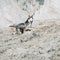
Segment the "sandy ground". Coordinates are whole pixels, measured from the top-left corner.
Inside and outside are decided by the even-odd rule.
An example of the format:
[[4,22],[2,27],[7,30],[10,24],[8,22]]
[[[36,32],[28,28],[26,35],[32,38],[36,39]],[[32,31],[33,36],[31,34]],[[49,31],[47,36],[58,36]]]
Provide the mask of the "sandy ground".
[[60,20],[57,20],[53,21],[41,22],[35,27],[31,28],[31,31],[25,31],[25,33],[24,34],[20,34],[18,35],[14,34],[15,32],[15,30],[14,29],[9,27],[9,28],[0,29],[0,60],[60,60]]

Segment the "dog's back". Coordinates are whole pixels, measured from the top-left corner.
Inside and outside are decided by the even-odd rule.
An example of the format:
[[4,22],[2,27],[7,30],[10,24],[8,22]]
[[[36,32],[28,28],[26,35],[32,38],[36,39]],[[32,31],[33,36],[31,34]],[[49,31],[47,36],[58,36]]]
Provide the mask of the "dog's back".
[[16,26],[18,28],[25,28],[26,27],[25,23],[21,23]]

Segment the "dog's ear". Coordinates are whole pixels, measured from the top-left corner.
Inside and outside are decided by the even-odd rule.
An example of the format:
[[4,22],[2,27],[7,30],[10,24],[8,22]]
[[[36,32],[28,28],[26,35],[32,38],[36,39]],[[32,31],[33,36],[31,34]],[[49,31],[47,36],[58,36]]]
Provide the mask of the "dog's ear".
[[28,15],[28,19],[30,16],[31,15]]
[[34,12],[32,15],[28,15],[29,20],[31,17],[33,20],[33,16],[36,14]]

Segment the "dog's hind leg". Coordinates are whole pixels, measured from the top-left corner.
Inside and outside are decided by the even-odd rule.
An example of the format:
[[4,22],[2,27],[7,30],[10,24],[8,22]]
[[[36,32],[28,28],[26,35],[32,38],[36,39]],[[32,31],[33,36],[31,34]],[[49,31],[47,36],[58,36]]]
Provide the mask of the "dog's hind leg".
[[16,28],[16,34],[18,34],[18,28]]
[[24,28],[20,28],[20,31],[23,35],[24,32]]

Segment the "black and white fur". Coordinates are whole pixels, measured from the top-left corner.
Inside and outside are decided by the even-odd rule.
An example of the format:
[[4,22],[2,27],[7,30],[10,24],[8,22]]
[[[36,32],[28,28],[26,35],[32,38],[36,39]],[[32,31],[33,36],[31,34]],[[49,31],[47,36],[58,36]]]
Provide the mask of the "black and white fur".
[[29,20],[32,18],[33,19],[32,15],[31,17],[30,15],[29,17],[24,23],[20,23],[16,25],[12,25],[8,27],[15,27],[16,29],[16,34],[18,34],[18,30],[21,30],[19,31],[23,34],[26,27],[30,24],[32,25],[33,20]]

